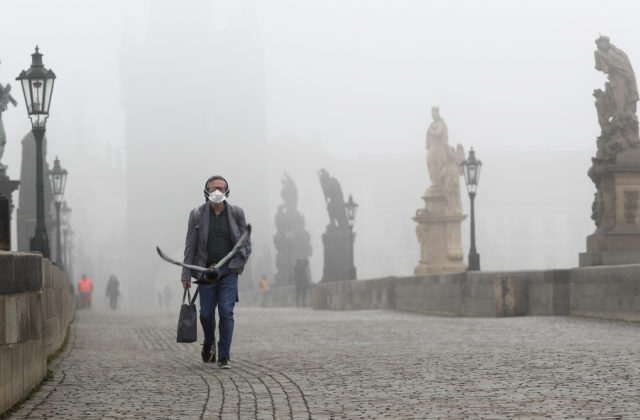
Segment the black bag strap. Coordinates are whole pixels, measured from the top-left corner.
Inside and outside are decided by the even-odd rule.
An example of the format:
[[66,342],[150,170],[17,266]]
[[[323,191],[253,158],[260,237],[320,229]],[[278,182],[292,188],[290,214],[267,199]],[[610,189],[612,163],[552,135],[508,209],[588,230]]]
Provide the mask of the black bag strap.
[[183,295],[182,304],[184,304],[185,300],[185,299],[188,295],[188,300],[189,304],[194,304],[195,301],[197,297],[199,291],[197,287],[192,299],[190,292],[190,288],[185,288],[184,291]]

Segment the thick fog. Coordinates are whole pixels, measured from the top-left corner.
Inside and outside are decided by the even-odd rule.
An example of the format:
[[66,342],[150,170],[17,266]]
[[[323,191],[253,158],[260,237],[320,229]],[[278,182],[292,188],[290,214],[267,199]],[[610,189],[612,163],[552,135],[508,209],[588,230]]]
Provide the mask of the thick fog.
[[[2,160],[12,178],[20,178],[22,139],[31,129],[16,76],[29,66],[35,45],[39,46],[45,65],[57,74],[47,131],[47,163],[58,156],[69,173],[66,195],[75,232],[74,277],[85,271],[102,290],[110,273],[119,274],[126,306],[152,305],[158,290],[179,281],[179,270],[161,261],[154,252],[156,244],[178,259],[182,254],[189,210],[203,202],[202,189],[209,175],[222,174],[230,181],[230,202],[242,206],[254,228],[252,264],[240,281],[255,283],[263,272],[271,279],[275,271],[274,222],[284,172],[298,185],[298,205],[312,239],[311,273],[313,282],[322,277],[323,253],[321,237],[329,220],[317,172],[322,167],[339,180],[346,198],[350,193],[359,205],[355,226],[355,262],[359,278],[412,275],[420,255],[412,216],[424,203],[421,198],[429,184],[426,163],[425,136],[432,106],[438,106],[449,128],[449,143],[475,149],[483,164],[476,202],[477,246],[483,270],[539,269],[577,266],[579,253],[585,251],[585,238],[596,228],[590,218],[594,187],[586,174],[599,132],[592,91],[605,85],[605,75],[594,70],[595,39],[602,33],[627,54],[637,72],[640,61],[640,6],[636,2],[566,1],[391,1],[375,0],[307,1],[103,0],[30,1],[4,0],[1,4],[0,83],[11,83],[18,105],[2,113],[8,141]],[[469,218],[463,222],[463,250],[469,252]],[[463,209],[468,215],[469,201],[461,178]]]

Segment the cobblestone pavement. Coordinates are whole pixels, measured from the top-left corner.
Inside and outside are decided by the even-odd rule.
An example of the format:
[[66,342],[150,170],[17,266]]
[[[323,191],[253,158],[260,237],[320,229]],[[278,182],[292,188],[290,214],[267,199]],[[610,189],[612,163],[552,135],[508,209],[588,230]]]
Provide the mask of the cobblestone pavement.
[[232,350],[232,369],[225,370],[200,362],[200,344],[175,344],[176,313],[120,313],[80,311],[72,325],[68,347],[52,365],[53,377],[11,417],[16,418],[221,418],[225,419],[436,418],[640,418],[640,325],[563,317],[479,318],[444,318],[389,311],[330,312],[305,309],[260,309],[236,308],[236,328]]

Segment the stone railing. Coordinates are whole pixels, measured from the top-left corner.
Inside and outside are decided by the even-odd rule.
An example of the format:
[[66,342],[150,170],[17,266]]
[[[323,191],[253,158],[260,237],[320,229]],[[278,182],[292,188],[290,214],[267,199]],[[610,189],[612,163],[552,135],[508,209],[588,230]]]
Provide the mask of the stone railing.
[[65,340],[67,329],[75,314],[75,295],[66,278],[66,273],[38,254],[17,253],[0,251],[0,414],[26,397],[31,390],[38,385],[47,373],[47,358],[58,350]]
[[[393,277],[365,280],[323,283],[311,285],[309,303],[315,309],[349,310],[368,309],[390,309],[449,316],[484,316],[488,317],[536,315],[567,315],[584,316],[615,320],[640,321],[640,264],[636,265],[588,267],[558,270],[497,272],[468,272],[411,277]],[[274,287],[265,293],[245,292],[240,296],[245,306],[294,306],[295,291],[293,287]]]

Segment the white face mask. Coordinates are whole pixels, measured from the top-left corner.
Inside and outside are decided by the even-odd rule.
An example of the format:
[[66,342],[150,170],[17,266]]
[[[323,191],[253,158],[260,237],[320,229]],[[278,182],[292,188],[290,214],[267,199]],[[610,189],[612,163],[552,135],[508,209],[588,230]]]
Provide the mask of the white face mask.
[[226,200],[226,195],[220,191],[218,190],[213,191],[215,192],[210,193],[209,198],[209,200],[215,204],[217,204],[221,203]]

